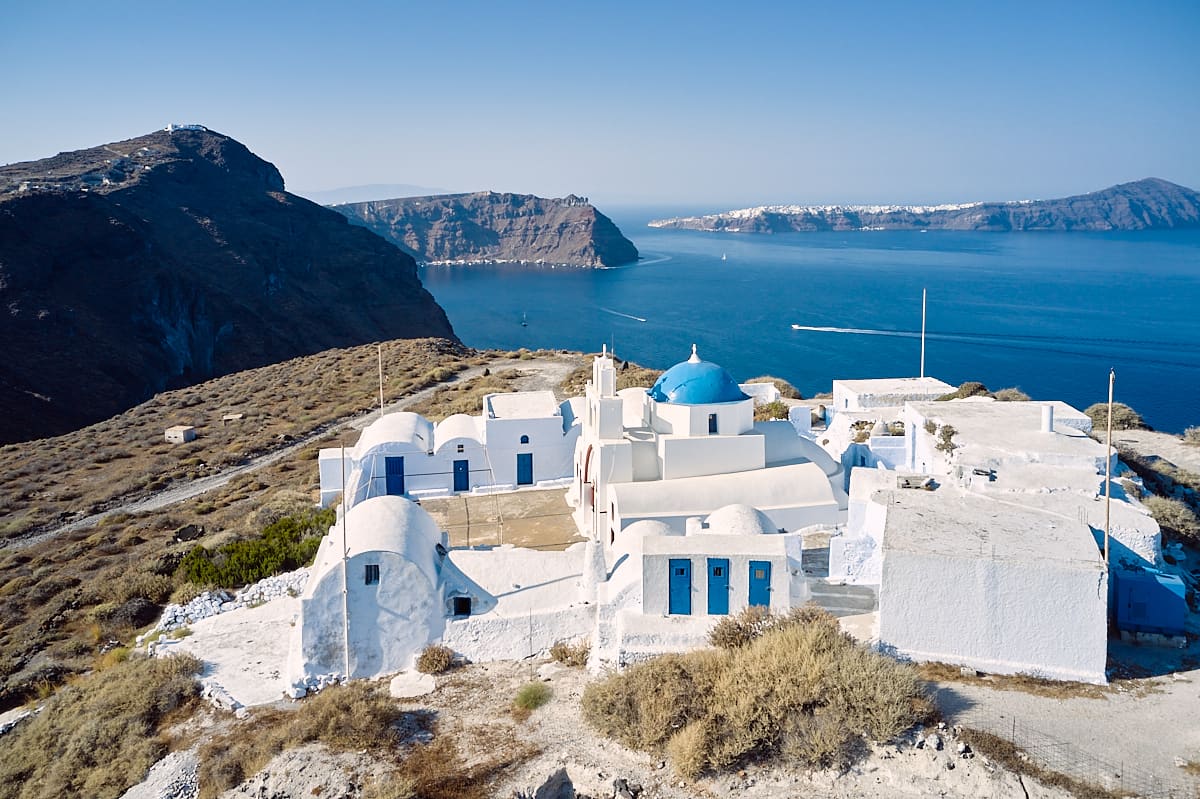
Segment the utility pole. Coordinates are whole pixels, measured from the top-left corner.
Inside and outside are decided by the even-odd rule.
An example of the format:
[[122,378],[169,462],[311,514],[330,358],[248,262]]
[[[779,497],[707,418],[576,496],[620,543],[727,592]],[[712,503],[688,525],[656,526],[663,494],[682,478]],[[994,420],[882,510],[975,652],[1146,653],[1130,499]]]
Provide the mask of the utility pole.
[[1111,487],[1112,441],[1113,407],[1113,390],[1115,378],[1115,370],[1110,368],[1108,392],[1106,458],[1105,509],[1105,527],[1104,550],[1106,573],[1110,568],[1110,554]]
[[349,581],[348,570],[348,509],[345,479],[345,448],[342,444],[341,449],[342,494],[342,528],[343,548],[342,565],[343,587],[343,613],[344,673],[346,681],[350,679],[349,609],[348,590]]
[[384,416],[384,397],[383,376],[382,353],[382,343],[379,343],[377,352],[378,356],[378,371],[379,387],[380,409],[381,418]]

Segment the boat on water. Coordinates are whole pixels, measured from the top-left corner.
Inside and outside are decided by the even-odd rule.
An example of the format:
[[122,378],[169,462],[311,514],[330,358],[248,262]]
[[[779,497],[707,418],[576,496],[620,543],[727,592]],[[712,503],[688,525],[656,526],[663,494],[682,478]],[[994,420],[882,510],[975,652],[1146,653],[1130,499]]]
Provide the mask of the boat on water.
[[724,252],[721,257],[722,262],[727,260],[727,256]]
[[523,312],[521,321],[520,323],[522,327],[527,327],[528,325],[527,321],[526,314],[527,313]]

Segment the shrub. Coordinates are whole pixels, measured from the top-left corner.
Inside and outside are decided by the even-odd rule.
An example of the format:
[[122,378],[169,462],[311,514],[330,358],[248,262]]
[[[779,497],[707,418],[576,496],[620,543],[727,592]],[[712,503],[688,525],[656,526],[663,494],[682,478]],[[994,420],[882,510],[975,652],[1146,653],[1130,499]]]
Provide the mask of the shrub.
[[958,446],[953,442],[953,438],[957,431],[953,426],[947,424],[939,427],[938,430],[939,441],[934,447],[939,451],[944,452],[948,455],[952,453]]
[[176,655],[167,658],[117,657],[104,670],[82,677],[48,698],[42,711],[4,736],[5,755],[0,760],[0,797],[64,796],[118,797],[131,785],[139,782],[167,748],[160,733],[172,714],[192,702],[199,695],[195,676],[202,670],[200,661],[189,655]]
[[963,382],[954,392],[948,393],[937,398],[936,401],[947,401],[976,396],[987,396],[989,393],[985,385],[979,382],[973,381]]
[[425,647],[420,653],[416,662],[417,671],[427,674],[440,674],[449,670],[453,664],[455,655],[451,648],[439,644],[432,644]]
[[[1149,429],[1142,417],[1131,407],[1122,403],[1114,402],[1112,416],[1114,430]],[[1094,431],[1102,431],[1107,429],[1108,409],[1107,403],[1095,403],[1087,408],[1084,412],[1092,421]]]
[[1029,395],[1019,389],[1014,387],[997,390],[991,394],[998,401],[1006,402],[1023,401],[1028,401],[1031,399]]
[[783,398],[802,400],[803,398],[800,392],[789,382],[781,378],[767,375],[757,377],[744,381],[748,383],[773,383]]
[[1185,429],[1182,436],[1185,443],[1192,444],[1200,444],[1200,426],[1192,426]]
[[843,765],[859,750],[863,738],[884,742],[930,715],[932,707],[913,669],[861,647],[841,632],[835,619],[818,608],[805,606],[781,618],[755,610],[740,614],[713,634],[730,648],[662,656],[587,686],[583,696],[584,719],[603,734],[639,750],[667,751],[677,772],[691,778],[706,770],[720,770],[753,758],[785,753],[808,766]]
[[590,655],[590,642],[584,638],[574,644],[561,641],[555,643],[550,649],[549,654],[555,661],[571,667],[582,667],[586,665]]
[[1161,528],[1179,537],[1189,539],[1200,544],[1200,518],[1195,511],[1180,499],[1157,496],[1149,496],[1142,500]]
[[179,572],[187,581],[197,584],[234,588],[249,584],[275,574],[296,569],[309,564],[315,556],[321,539],[336,519],[336,508],[321,510],[310,509],[303,513],[281,518],[265,527],[260,538],[228,542],[211,551],[201,545],[195,547],[180,561]]
[[535,681],[524,684],[518,691],[514,699],[514,705],[521,710],[531,711],[541,707],[550,700],[552,693],[551,689],[545,682]]
[[789,416],[789,409],[787,405],[779,400],[754,407],[754,421],[780,420],[786,420]]

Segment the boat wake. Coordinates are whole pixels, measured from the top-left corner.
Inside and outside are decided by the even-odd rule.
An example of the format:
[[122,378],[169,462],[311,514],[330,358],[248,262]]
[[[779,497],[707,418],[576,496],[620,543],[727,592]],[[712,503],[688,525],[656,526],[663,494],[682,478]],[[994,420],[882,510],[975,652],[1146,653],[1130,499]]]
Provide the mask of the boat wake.
[[643,323],[647,322],[648,319],[621,312],[608,308],[600,306],[597,306],[600,310],[613,315],[629,319]]
[[638,260],[636,265],[640,266],[651,265],[673,260],[673,256],[662,254],[655,254],[653,257],[645,260]]
[[908,338],[919,338],[921,334],[912,332],[887,330],[832,327],[808,326],[794,324],[790,325],[793,330],[804,331],[869,335],[875,335]]

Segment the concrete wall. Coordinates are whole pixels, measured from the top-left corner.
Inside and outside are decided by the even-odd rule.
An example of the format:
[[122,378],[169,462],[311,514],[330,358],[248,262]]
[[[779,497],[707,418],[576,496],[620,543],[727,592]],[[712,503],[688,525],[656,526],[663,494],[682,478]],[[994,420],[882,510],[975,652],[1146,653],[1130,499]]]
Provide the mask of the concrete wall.
[[[572,473],[572,454],[580,429],[577,425],[564,434],[559,417],[537,419],[487,419],[485,423],[487,447],[496,485],[517,485],[516,457],[518,453],[533,453],[534,482],[570,477]],[[522,435],[529,437],[529,444],[520,444]]]
[[1063,566],[1052,562],[1013,562],[888,551],[883,560],[879,616],[880,643],[916,660],[954,663],[1000,674],[1022,673],[1101,684],[1105,682],[1107,632],[1106,615],[1107,577],[1100,568]]
[[763,468],[765,464],[765,445],[761,435],[731,435],[727,436],[706,436],[698,438],[679,438],[664,436],[659,438],[658,451],[662,466],[662,479],[670,479],[737,472]]
[[[729,559],[729,615],[736,614],[749,605],[749,565],[751,560],[771,562],[770,606],[773,611],[784,612],[790,609],[790,574],[788,570],[786,554],[735,554],[707,547],[708,552],[697,552],[689,547],[696,537],[687,536],[670,539],[680,545],[677,553],[648,553],[642,555],[642,612],[648,614],[667,615],[669,608],[669,561],[673,559],[690,559],[692,583],[692,616],[708,615],[708,557]],[[736,548],[736,536],[708,536],[704,538],[723,538],[725,547]]]
[[[405,669],[423,647],[440,636],[444,622],[438,590],[414,564],[397,554],[388,552],[366,552],[350,557],[347,566],[349,581],[349,621],[351,678],[371,677]],[[344,623],[342,570],[339,566],[325,573],[301,604],[300,624],[302,664],[292,664],[289,676],[292,680],[331,672],[344,673],[343,627]],[[366,564],[379,565],[380,577],[378,584],[366,585],[364,579]]]

